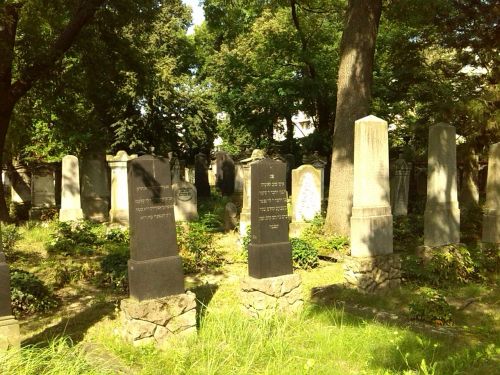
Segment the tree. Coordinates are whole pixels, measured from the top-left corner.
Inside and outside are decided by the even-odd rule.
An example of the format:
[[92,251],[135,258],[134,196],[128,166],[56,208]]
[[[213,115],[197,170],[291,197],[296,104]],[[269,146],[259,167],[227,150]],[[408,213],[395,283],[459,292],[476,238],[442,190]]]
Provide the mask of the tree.
[[344,235],[350,235],[350,218],[352,205],[353,183],[354,135],[354,122],[359,119],[369,114],[375,47],[382,6],[382,0],[349,0],[346,16],[346,21],[342,37],[337,94],[337,101],[332,151],[332,160],[328,206],[325,229],[330,232],[334,232]]
[[[25,65],[19,64],[20,56],[30,54],[30,50],[19,50],[31,35],[27,35],[31,31],[36,33],[48,30],[33,30],[34,24],[25,29],[26,34],[18,35],[18,25],[23,22],[22,15],[30,15],[34,17],[28,22],[36,22],[36,18],[39,16],[36,2],[4,1],[0,4],[0,151],[0,166],[3,162],[3,152],[7,133],[15,106],[20,99],[32,88],[35,83],[53,71],[64,54],[71,46],[81,30],[92,18],[99,7],[103,4],[106,0],[83,0],[73,5],[71,15],[66,15],[69,9],[65,8],[63,19],[68,19],[59,30],[57,37],[41,48],[36,58],[24,60]],[[3,189],[0,189],[0,219],[5,220],[9,219],[8,212],[3,193]],[[16,43],[20,41],[20,47]]]

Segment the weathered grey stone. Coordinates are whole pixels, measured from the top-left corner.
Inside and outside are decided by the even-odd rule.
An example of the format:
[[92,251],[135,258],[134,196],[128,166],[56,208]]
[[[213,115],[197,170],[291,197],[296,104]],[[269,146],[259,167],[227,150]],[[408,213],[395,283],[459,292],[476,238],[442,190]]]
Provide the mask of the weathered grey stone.
[[20,334],[20,330],[18,321],[12,316],[4,316],[0,318],[0,350],[4,350],[11,349],[20,348],[20,341],[21,343]]
[[408,199],[410,180],[411,164],[406,162],[401,153],[398,159],[395,163],[394,168],[394,175],[391,180],[391,202],[392,214],[395,216],[406,216],[408,209]]
[[59,214],[59,221],[71,221],[83,219],[83,212],[81,206],[80,191],[79,165],[77,156],[67,155],[62,158],[62,172],[61,195],[61,208]]
[[434,247],[457,243],[460,241],[460,212],[457,197],[456,140],[456,136],[455,127],[446,124],[440,123],[429,128],[428,166],[427,195],[427,199],[424,217],[424,245]]
[[111,223],[116,223],[122,225],[129,225],[129,205],[128,190],[127,167],[127,162],[138,157],[134,154],[129,156],[126,151],[120,150],[115,156],[111,155],[107,155],[106,159],[111,170],[111,207],[109,215]]
[[110,202],[110,171],[107,165],[104,152],[89,152],[82,158],[81,173],[81,201],[84,218],[99,222],[107,222],[109,218]]
[[387,122],[374,116],[368,116],[355,122],[354,169],[354,177],[353,204],[351,220],[351,256],[356,257],[361,257],[391,254],[393,250],[392,216],[389,198],[390,194],[388,148],[388,131]]
[[496,143],[490,147],[489,156],[486,196],[486,201],[484,211],[482,241],[492,243],[500,244],[500,143]]
[[228,202],[225,207],[224,216],[224,228],[226,232],[230,231],[234,229],[238,226],[238,217],[237,219],[238,212],[237,207],[234,203],[230,202]]
[[196,187],[192,184],[186,181],[180,181],[172,185],[172,187],[174,198],[174,215],[176,221],[195,221],[198,219],[197,202],[197,192]]
[[32,171],[31,186],[32,205],[29,214],[30,219],[35,220],[40,219],[43,213],[49,209],[52,209],[56,207],[55,184],[55,172],[53,167],[49,165],[44,165],[36,168]]
[[362,258],[348,258],[344,264],[344,275],[346,283],[350,286],[354,287],[363,292],[369,293],[383,289],[392,287],[396,287],[400,285],[401,275],[400,269],[401,265],[399,256],[394,254]]

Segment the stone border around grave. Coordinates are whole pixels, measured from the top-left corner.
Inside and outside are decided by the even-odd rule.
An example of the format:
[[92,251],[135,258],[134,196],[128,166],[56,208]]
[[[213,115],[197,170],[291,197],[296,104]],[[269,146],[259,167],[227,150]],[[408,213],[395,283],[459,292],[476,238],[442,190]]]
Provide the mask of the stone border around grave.
[[242,308],[243,312],[253,317],[258,317],[270,315],[276,312],[280,312],[284,313],[300,311],[304,302],[302,294],[302,282],[299,274],[292,274],[275,277],[259,279],[247,277],[241,280],[241,292]]
[[152,343],[161,347],[168,343],[169,339],[175,336],[187,336],[196,333],[196,297],[194,293],[188,291],[184,294],[180,294],[151,300],[147,300],[139,302],[133,299],[126,299],[122,300],[120,305],[122,325],[123,328],[122,333],[123,338],[136,346],[144,345]]
[[372,257],[354,257],[346,258],[345,262],[343,266],[345,279],[348,286],[356,288],[360,291],[369,293],[389,288],[396,288],[400,286],[401,282],[401,260],[398,254],[391,254]]

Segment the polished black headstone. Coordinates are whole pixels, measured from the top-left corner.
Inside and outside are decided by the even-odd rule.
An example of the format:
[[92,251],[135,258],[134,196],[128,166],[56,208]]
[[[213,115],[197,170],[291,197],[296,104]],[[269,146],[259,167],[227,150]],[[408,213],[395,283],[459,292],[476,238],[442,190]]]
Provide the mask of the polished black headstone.
[[200,153],[195,156],[195,184],[197,191],[198,197],[210,197],[210,187],[208,177],[208,162],[207,158],[205,154]]
[[291,247],[288,237],[288,228],[289,222],[287,208],[286,173],[286,165],[282,162],[269,159],[264,159],[251,164],[251,242],[249,246],[249,275],[256,278],[273,277],[292,273],[292,266]]
[[176,239],[176,231],[173,207],[174,204],[171,183],[170,168],[168,159],[147,155],[128,161],[129,218],[130,230],[130,250],[131,258],[128,263],[130,296],[139,300],[165,297],[169,295],[184,293],[184,280],[181,260],[178,254]]

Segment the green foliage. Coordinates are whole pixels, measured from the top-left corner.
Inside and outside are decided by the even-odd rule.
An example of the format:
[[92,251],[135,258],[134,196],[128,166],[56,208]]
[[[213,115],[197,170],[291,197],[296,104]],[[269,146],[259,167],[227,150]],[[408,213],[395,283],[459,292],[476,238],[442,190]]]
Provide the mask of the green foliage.
[[197,222],[177,223],[177,241],[181,257],[183,258],[183,265],[186,273],[209,271],[216,271],[222,266],[223,262],[222,255],[213,247],[213,235],[203,222],[199,221]]
[[105,285],[108,285],[120,291],[126,292],[128,289],[128,261],[130,256],[129,251],[127,246],[119,245],[108,246],[108,254],[104,256],[100,262],[100,266],[102,274],[100,276],[100,282]]
[[248,225],[246,229],[246,231],[245,236],[241,239],[242,247],[243,252],[247,255],[248,255],[248,247],[251,241],[251,225]]
[[409,251],[414,249],[422,243],[423,233],[423,216],[411,214],[413,215],[394,217],[393,222],[394,250],[397,251]]
[[53,221],[54,231],[51,235],[51,240],[47,245],[47,251],[50,253],[58,253],[66,255],[85,254],[93,253],[93,248],[100,242],[98,236],[95,232],[98,227],[97,225],[88,221],[65,222]]
[[93,260],[75,260],[71,259],[62,259],[58,260],[53,263],[53,269],[54,285],[57,289],[66,285],[80,281],[91,281],[95,279],[98,269],[98,264]]
[[409,314],[412,319],[418,320],[439,325],[446,324],[450,324],[452,320],[452,312],[453,310],[444,297],[444,296],[434,289],[426,287],[421,288],[416,300],[409,304]]
[[21,235],[17,226],[13,224],[1,224],[1,235],[3,250],[6,254],[12,253],[17,242],[21,239]]
[[33,274],[19,269],[12,269],[10,274],[11,278],[11,287],[10,287],[12,302],[12,308],[15,315],[18,316],[42,312],[46,312],[58,305],[58,302],[50,289],[37,277]]
[[323,229],[324,225],[324,217],[320,215],[316,215],[316,216],[303,231],[300,238],[311,245],[315,249],[318,254],[328,255],[337,251],[344,255],[348,255],[350,252],[348,238],[342,236],[326,234]]
[[116,243],[128,244],[130,240],[130,236],[128,228],[126,229],[116,228],[112,228],[108,230],[107,230],[104,235],[104,240]]
[[475,264],[468,249],[461,245],[449,245],[447,246],[429,249],[425,249],[423,254],[419,257],[412,255],[403,257],[402,267],[403,277],[407,280],[418,282],[425,282],[435,286],[454,284],[465,284],[477,278],[477,272]]
[[318,254],[317,250],[308,242],[300,238],[292,238],[290,239],[292,250],[292,257],[294,268],[303,269],[308,269],[317,267],[319,265]]

